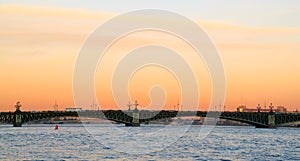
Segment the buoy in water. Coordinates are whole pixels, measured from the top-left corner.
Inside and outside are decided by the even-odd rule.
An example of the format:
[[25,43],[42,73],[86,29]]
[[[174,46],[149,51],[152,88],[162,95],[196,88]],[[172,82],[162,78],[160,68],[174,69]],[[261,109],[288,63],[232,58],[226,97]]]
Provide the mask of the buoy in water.
[[54,130],[58,130],[58,126],[57,123]]

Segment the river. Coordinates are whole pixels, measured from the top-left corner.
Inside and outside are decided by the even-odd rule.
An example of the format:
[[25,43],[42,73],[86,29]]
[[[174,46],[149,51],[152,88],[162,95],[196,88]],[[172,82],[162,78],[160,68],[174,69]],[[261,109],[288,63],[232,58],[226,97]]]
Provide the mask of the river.
[[61,124],[58,130],[54,130],[54,125],[25,125],[20,128],[15,128],[10,125],[4,125],[0,126],[0,160],[300,160],[300,128],[257,129],[250,126],[241,127],[237,126],[217,126],[205,136],[201,134],[204,126],[176,126],[154,125],[144,125],[140,127],[125,127],[122,125],[112,125],[108,124],[98,125],[85,125],[87,126]]

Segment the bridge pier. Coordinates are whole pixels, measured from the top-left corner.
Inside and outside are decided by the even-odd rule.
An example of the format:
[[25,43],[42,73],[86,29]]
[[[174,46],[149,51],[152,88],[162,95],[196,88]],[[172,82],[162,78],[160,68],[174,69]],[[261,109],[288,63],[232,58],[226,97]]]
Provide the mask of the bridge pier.
[[13,124],[13,127],[22,127],[22,123],[18,122],[17,124],[17,122]]
[[22,106],[19,101],[18,101],[15,106],[16,110],[14,114],[14,118],[13,127],[22,127],[22,112],[20,110],[21,105]]
[[125,126],[128,127],[139,127],[140,125],[140,123],[125,123]]
[[268,122],[264,125],[260,124],[254,126],[257,128],[276,128],[277,126],[275,122],[275,114],[272,112],[270,112],[267,116],[267,120]]
[[[131,119],[132,119],[130,123],[125,123],[125,126],[130,127],[138,127],[140,126],[139,115],[139,111],[137,107],[138,105],[137,101],[135,101],[134,105],[133,103],[134,107],[134,109],[135,110],[131,111]],[[129,101],[128,108],[129,106],[128,111],[130,111],[130,107],[131,105]]]
[[270,125],[272,126],[267,125],[269,126],[260,125],[256,125],[255,128],[277,128],[277,126],[275,125]]
[[15,113],[13,127],[22,127],[22,116],[21,111],[16,111]]
[[271,112],[268,116],[268,128],[276,128],[275,119],[275,115],[271,110]]
[[256,125],[255,128],[268,128],[268,126],[258,125]]
[[132,119],[131,123],[125,123],[125,126],[130,127],[130,126],[133,127],[139,127],[140,126],[139,117],[139,113],[137,109],[135,109],[132,114]]
[[274,125],[255,125],[255,128],[276,128],[278,126]]

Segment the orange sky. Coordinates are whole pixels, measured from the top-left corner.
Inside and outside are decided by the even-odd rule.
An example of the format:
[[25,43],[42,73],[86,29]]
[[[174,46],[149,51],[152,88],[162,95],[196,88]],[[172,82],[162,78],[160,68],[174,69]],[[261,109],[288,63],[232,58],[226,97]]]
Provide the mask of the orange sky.
[[[0,5],[0,71],[1,75],[0,94],[0,111],[14,110],[13,106],[19,99],[23,105],[22,110],[51,110],[56,99],[60,109],[74,106],[72,91],[72,79],[75,62],[81,47],[90,33],[96,29],[100,24],[111,18],[116,14],[75,9],[65,9],[41,7],[29,7],[18,5]],[[299,73],[300,69],[300,28],[258,27],[237,25],[224,22],[198,21],[196,22],[207,32],[215,44],[222,60],[225,69],[227,85],[226,108],[233,110],[242,103],[254,108],[258,103],[271,102],[276,105],[284,105],[290,110],[300,109],[299,95],[300,91],[300,77]],[[200,95],[200,108],[204,109],[209,106],[211,94],[211,87],[209,75],[202,61],[188,45],[174,36],[149,30],[148,32],[135,33],[121,39],[110,48],[103,59],[95,76],[97,94],[101,107],[108,108],[115,108],[111,92],[109,79],[113,71],[113,67],[121,56],[125,54],[136,46],[155,43],[169,47],[181,54],[190,64],[196,74],[198,80]],[[173,109],[173,105],[177,103],[180,92],[177,81],[171,73],[159,67],[146,67],[136,72],[129,84],[131,97],[138,100],[142,108],[150,104],[149,93],[149,88],[156,84],[163,86],[167,96],[166,103],[166,109]],[[91,108],[87,104],[85,108]]]

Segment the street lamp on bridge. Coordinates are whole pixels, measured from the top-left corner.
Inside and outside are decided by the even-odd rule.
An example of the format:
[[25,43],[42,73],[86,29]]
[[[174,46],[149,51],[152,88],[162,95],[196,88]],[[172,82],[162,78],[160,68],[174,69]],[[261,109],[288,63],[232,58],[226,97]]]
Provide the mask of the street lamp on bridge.
[[131,107],[132,105],[130,101],[129,101],[127,105],[128,109],[128,111],[131,111]]
[[134,106],[134,110],[138,110],[137,107],[139,104],[138,105],[137,101],[136,99],[133,105]]
[[259,103],[257,107],[257,112],[259,113],[261,110],[261,105]]
[[269,105],[270,111],[272,114],[273,110],[274,107],[272,103],[270,103],[270,107]]
[[17,103],[16,101],[15,109],[16,107],[16,111],[20,111],[20,109],[22,106],[19,100]]

